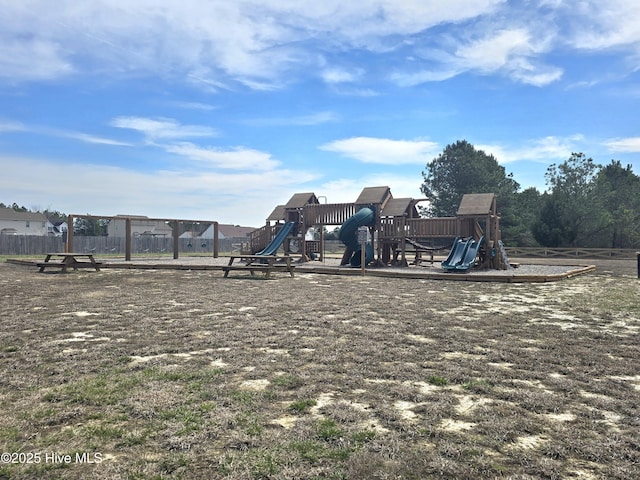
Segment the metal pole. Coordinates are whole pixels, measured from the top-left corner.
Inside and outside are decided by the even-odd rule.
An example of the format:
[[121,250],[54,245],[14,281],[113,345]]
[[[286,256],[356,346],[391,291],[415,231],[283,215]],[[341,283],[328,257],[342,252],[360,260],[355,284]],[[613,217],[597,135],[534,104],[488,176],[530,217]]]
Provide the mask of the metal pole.
[[637,258],[637,273],[639,280],[640,278],[640,252],[636,252]]
[[360,246],[361,252],[361,275],[364,276],[365,274],[366,250],[367,239],[368,229],[366,226],[358,227],[358,233],[357,231],[358,238],[358,242]]

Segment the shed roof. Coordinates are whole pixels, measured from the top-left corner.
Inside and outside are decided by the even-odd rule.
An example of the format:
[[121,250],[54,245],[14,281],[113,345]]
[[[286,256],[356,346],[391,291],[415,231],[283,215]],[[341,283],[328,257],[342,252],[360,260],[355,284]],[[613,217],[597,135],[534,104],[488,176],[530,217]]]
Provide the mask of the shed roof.
[[267,222],[284,220],[285,216],[285,205],[278,205],[267,218],[266,220]]
[[365,204],[382,204],[390,198],[392,198],[391,192],[389,186],[380,186],[378,187],[365,187],[360,194],[355,203],[360,205]]
[[304,193],[297,193],[292,196],[285,206],[286,209],[295,208],[301,208],[308,204],[318,204],[319,202],[317,198],[313,192],[308,192]]
[[457,212],[458,217],[459,216],[485,215],[496,212],[492,212],[495,208],[495,193],[484,193],[480,194],[464,194]]
[[416,201],[411,198],[391,198],[386,204],[381,213],[381,216],[390,217],[395,217],[402,216],[409,213],[410,209],[414,206]]

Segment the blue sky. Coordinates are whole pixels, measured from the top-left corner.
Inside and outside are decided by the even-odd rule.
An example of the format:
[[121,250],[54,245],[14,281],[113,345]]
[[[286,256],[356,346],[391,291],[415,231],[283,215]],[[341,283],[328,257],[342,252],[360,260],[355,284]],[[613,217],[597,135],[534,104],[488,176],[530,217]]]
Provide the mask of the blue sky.
[[523,187],[545,188],[544,173],[550,164],[565,161],[572,152],[582,152],[603,165],[616,158],[640,174],[640,3],[636,0],[518,0],[361,0],[357,2],[284,0],[95,0],[90,1],[0,0],[0,202],[98,215],[133,214],[167,218],[207,219],[259,227],[275,206],[285,202],[296,192],[313,192],[330,202],[353,202],[363,187],[389,185],[394,196],[420,198],[421,171],[449,144],[464,139],[495,156]]

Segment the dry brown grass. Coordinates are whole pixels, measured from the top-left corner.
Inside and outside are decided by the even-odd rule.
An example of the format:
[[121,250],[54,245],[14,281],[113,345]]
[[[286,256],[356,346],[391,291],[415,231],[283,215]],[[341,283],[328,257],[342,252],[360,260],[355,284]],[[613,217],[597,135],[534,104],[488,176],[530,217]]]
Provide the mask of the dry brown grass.
[[[640,283],[631,264],[601,264],[596,273],[550,284],[500,284],[313,275],[279,276],[275,279],[221,278],[220,272],[102,270],[40,275],[33,269],[0,263],[0,445],[2,452],[41,452],[41,463],[0,465],[0,479],[62,478],[131,479],[316,479],[467,479],[490,478],[533,479],[634,479],[640,477],[640,346]],[[44,462],[45,453],[73,454],[98,451],[104,460],[98,464]]]

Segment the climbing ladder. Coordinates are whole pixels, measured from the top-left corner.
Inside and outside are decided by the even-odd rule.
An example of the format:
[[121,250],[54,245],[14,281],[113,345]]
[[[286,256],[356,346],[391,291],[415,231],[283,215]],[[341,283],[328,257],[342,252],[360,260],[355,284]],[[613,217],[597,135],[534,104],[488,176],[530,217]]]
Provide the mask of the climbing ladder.
[[503,268],[508,270],[513,268],[510,263],[508,257],[506,250],[502,241],[503,240],[498,240],[498,250],[500,257],[500,262],[505,267]]

